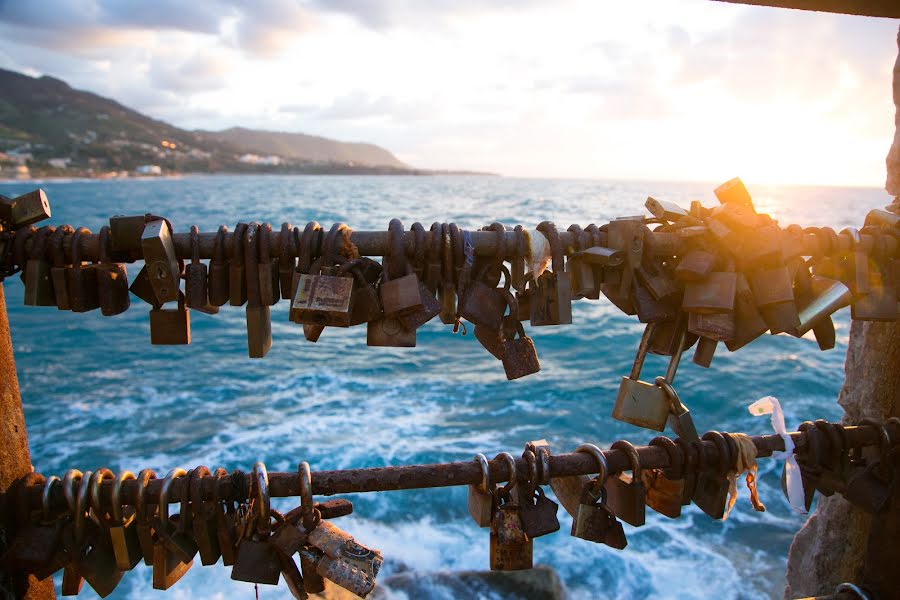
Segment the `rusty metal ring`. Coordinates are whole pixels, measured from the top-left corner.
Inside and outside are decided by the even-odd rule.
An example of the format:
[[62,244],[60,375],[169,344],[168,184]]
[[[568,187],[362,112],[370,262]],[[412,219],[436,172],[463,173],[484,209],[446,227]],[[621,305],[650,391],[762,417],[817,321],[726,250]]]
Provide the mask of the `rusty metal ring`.
[[90,481],[93,475],[92,471],[86,471],[81,478],[76,498],[74,514],[74,531],[76,543],[81,544],[85,536],[85,520],[88,509],[89,511]]
[[684,472],[684,460],[675,443],[667,437],[663,436],[657,436],[649,442],[648,446],[658,446],[663,448],[667,454],[669,462],[669,467],[662,470],[667,479],[674,480],[682,479]]
[[177,531],[181,532],[185,532],[190,524],[192,516],[192,506],[190,489],[191,484],[195,477],[196,468],[187,470],[187,481],[182,491],[179,511],[180,515],[177,526]]
[[540,481],[541,485],[549,485],[551,478],[550,453],[548,448],[545,446],[541,446],[536,448],[535,452],[540,462]]
[[122,483],[127,480],[132,480],[136,479],[135,475],[130,471],[124,470],[116,475],[112,488],[111,495],[111,508],[110,513],[112,520],[115,524],[123,524],[123,506],[121,500],[121,491]]
[[271,238],[273,230],[271,223],[265,222],[259,226],[258,235],[259,233],[258,248],[258,259],[260,263],[271,261]]
[[513,456],[507,452],[500,452],[495,456],[494,460],[499,459],[506,463],[507,468],[509,475],[507,483],[501,488],[501,493],[508,494],[517,484],[518,476],[516,466],[516,462]]
[[291,243],[293,237],[292,232],[293,228],[290,222],[283,222],[281,226],[279,237],[279,245],[280,251],[279,256],[279,260],[283,259],[285,263],[293,261],[294,257],[292,253]]
[[721,432],[728,448],[729,454],[729,464],[732,465],[731,470],[736,470],[737,466],[737,462],[740,456],[740,450],[734,436],[728,432]]
[[835,590],[835,595],[848,592],[854,594],[861,600],[870,600],[870,596],[866,592],[856,585],[848,582],[845,582],[838,585]]
[[95,515],[99,518],[103,513],[100,495],[100,487],[103,480],[110,479],[115,479],[115,474],[109,468],[100,468],[92,474],[89,482],[90,500],[90,508],[93,509]]
[[573,237],[572,251],[573,253],[584,249],[584,231],[579,224],[571,224],[566,230],[571,233]]
[[151,469],[147,468],[140,471],[137,477],[139,484],[139,488],[136,497],[135,508],[138,519],[142,522],[147,522],[147,510],[146,493],[150,479],[156,479],[156,473]]
[[236,224],[232,238],[232,250],[231,259],[236,265],[243,266],[244,264],[243,239],[249,226],[247,223],[240,222]]
[[844,443],[842,437],[835,427],[829,422],[823,419],[817,419],[814,423],[817,429],[825,435],[830,454],[830,461],[831,465],[838,465],[843,452]]
[[188,472],[184,469],[179,467],[175,467],[168,472],[164,479],[159,493],[158,508],[159,519],[161,527],[168,528],[169,512],[169,495],[173,481],[179,478],[185,477]]
[[45,480],[42,490],[41,499],[42,518],[46,521],[50,519],[50,498],[53,486],[57,484],[61,484],[60,478],[54,475],[52,475]]
[[213,476],[215,480],[215,484],[213,490],[212,501],[217,505],[223,503],[223,499],[221,497],[221,493],[220,484],[222,478],[228,475],[227,470],[221,467],[220,467],[215,470]]
[[265,465],[262,461],[257,461],[253,466],[253,476],[256,488],[257,500],[259,504],[259,509],[260,520],[258,524],[258,529],[265,532],[268,528],[271,508],[270,503],[270,492],[268,484],[268,477]]
[[548,239],[551,249],[551,265],[553,273],[560,273],[565,270],[564,253],[561,244],[560,236],[556,224],[550,221],[543,221],[537,226],[537,230]]
[[628,457],[633,475],[634,481],[640,481],[641,477],[641,471],[640,458],[634,445],[625,440],[617,440],[611,445],[610,449],[615,450],[619,450],[625,452]]
[[[714,430],[703,433],[702,440],[707,441],[711,441],[716,445],[719,469],[720,476],[726,476],[733,466],[734,463],[729,464],[730,448],[723,435],[719,432]],[[705,446],[701,454],[705,459]]]
[[526,448],[521,457],[526,461],[529,472],[529,483],[533,486],[538,484],[538,475],[539,477],[537,460],[536,456],[532,450]]
[[304,518],[312,514],[314,506],[312,492],[311,470],[308,462],[304,461],[298,464],[300,495],[300,500],[302,511]]
[[62,483],[63,493],[70,511],[74,514],[76,509],[76,489],[75,491],[76,480],[79,484],[84,474],[80,470],[74,469],[70,469],[63,474]]
[[228,232],[228,228],[224,225],[220,225],[216,233],[216,236],[214,240],[213,252],[213,256],[212,260],[217,264],[223,263],[225,259],[224,248],[224,235]]
[[822,433],[815,425],[812,421],[805,421],[798,426],[798,431],[806,433],[807,445],[805,451],[798,456],[799,462],[804,462],[808,459],[814,465],[820,464],[822,460]]
[[196,518],[202,509],[203,504],[202,489],[202,479],[212,476],[209,468],[203,465],[199,465],[192,471],[189,483],[191,510],[191,514],[192,518]]
[[426,235],[424,227],[421,222],[414,222],[410,229],[413,234],[413,246],[411,259],[413,264],[413,269],[421,280],[424,278],[425,261],[427,245],[426,242]]
[[602,493],[605,493],[605,484],[607,480],[609,472],[607,461],[603,452],[598,446],[590,443],[583,443],[576,448],[575,452],[586,453],[593,457],[599,467],[598,474],[586,484],[585,489],[595,500],[600,497]]
[[52,226],[43,226],[36,231],[29,256],[32,259],[46,259],[47,241],[54,233],[55,235],[56,228]]
[[490,493],[490,473],[488,460],[484,454],[479,453],[475,455],[474,459],[480,466],[482,473],[482,480],[478,487],[483,493]]

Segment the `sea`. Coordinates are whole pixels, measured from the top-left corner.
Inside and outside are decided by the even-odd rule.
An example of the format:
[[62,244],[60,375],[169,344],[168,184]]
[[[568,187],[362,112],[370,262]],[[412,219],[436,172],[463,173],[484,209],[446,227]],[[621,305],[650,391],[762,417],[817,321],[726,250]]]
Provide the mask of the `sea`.
[[[327,329],[317,344],[305,342],[300,327],[289,321],[286,301],[272,308],[273,347],[265,360],[248,359],[243,309],[225,306],[217,316],[192,312],[192,344],[178,348],[149,344],[148,306],[134,297],[129,312],[112,318],[25,306],[18,276],[4,283],[34,469],[61,477],[66,469],[155,469],[160,476],[176,465],[249,470],[258,459],[271,471],[294,471],[301,460],[320,470],[471,460],[476,453],[521,452],[527,441],[545,438],[555,453],[571,452],[584,441],[607,447],[618,438],[645,445],[655,434],[617,421],[610,416],[620,379],[629,373],[643,328],[636,318],[623,315],[607,300],[575,302],[572,326],[526,328],[540,355],[541,373],[507,382],[501,365],[469,335],[455,334],[437,319],[419,329],[416,349],[367,348],[365,328]],[[462,229],[476,229],[495,221],[532,228],[544,220],[585,225],[643,213],[647,195],[688,206],[694,198],[715,206],[714,182],[683,183],[481,177],[255,176],[188,176],[177,178],[102,181],[85,180],[1,183],[0,194],[15,195],[39,186],[46,190],[54,214],[49,224],[84,226],[97,233],[111,215],[153,213],[167,216],[179,233],[196,224],[203,232],[252,220],[295,224],[344,222],[357,230],[384,230],[395,216],[405,223],[456,222]],[[624,526],[629,544],[624,552],[570,537],[571,518],[560,508],[561,531],[534,541],[534,562],[555,568],[570,598],[782,598],[787,549],[806,517],[792,512],[780,490],[781,461],[760,460],[760,494],[767,511],[754,512],[743,483],[736,507],[725,522],[713,521],[692,505],[675,521],[649,510],[645,527]],[[474,583],[460,587],[446,573],[489,569],[489,535],[470,520],[464,487],[348,495],[355,512],[336,523],[386,557],[378,584],[384,598],[516,598],[518,593]],[[789,428],[811,418],[840,419],[838,403],[849,330],[849,310],[836,315],[837,346],[821,353],[813,339],[766,335],[734,354],[720,347],[709,370],[693,365],[688,354],[679,367],[676,387],[699,429],[772,434],[770,419],[750,416],[747,405],[768,394],[782,401]],[[785,225],[860,227],[867,211],[891,201],[881,189],[760,186],[747,182],[757,207]],[[255,598],[253,585],[231,580],[226,567],[200,567],[199,560],[167,598]],[[125,576],[111,599],[163,597],[151,587],[150,569],[140,566]],[[650,356],[644,367],[645,379],[664,374],[667,359]],[[284,586],[259,586],[259,598],[290,598]],[[297,499],[276,499],[273,506],[287,511]],[[95,597],[87,584],[81,596]]]

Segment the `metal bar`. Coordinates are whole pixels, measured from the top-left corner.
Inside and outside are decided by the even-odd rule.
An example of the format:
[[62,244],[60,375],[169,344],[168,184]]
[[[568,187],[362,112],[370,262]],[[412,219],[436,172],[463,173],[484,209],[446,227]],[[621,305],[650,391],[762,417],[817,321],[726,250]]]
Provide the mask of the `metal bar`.
[[[0,532],[3,540],[11,540],[16,521],[14,503],[5,493],[17,481],[32,471],[31,461],[23,410],[15,365],[3,284],[0,281],[0,449],[0,491],[3,495],[3,501],[0,505],[2,520]],[[52,579],[38,580],[32,575],[4,571],[0,564],[0,581],[5,589],[12,590],[16,598],[31,600],[47,600],[56,598]]]
[[900,4],[895,0],[716,0],[716,1],[740,4],[781,8],[862,16],[893,18],[900,18]]
[[[362,256],[381,256],[388,250],[388,233],[384,231],[352,231],[351,240]],[[645,251],[657,256],[673,256],[679,254],[683,247],[683,240],[678,234],[669,232],[651,232],[645,243]],[[494,256],[497,246],[497,233],[488,231],[470,231],[477,256]],[[99,261],[99,234],[81,235],[82,260]],[[172,236],[178,258],[191,259],[190,233],[177,233]],[[201,259],[212,259],[216,234],[201,232],[199,237]],[[805,233],[803,237],[803,255],[810,256],[816,255],[820,246],[817,233]],[[560,227],[560,240],[567,255],[574,252],[574,239],[572,234]],[[274,258],[281,255],[281,231],[274,231],[270,240],[270,253]],[[512,258],[517,247],[516,233],[506,232],[507,259]],[[876,240],[872,235],[864,233],[860,235],[863,250],[867,253],[872,253]],[[852,243],[848,235],[839,235],[835,252],[850,251]],[[885,250],[888,255],[895,255],[899,249],[897,240],[892,237],[885,237]],[[230,258],[233,248],[233,233],[229,232],[224,237],[225,256]],[[414,239],[412,232],[405,232],[404,237],[407,253],[412,254]],[[63,245],[67,260],[71,260],[71,235],[63,241]],[[294,257],[298,254],[291,239],[290,251]],[[426,231],[426,245],[431,243],[431,231]],[[140,251],[136,251],[131,258],[141,259]],[[31,243],[31,239],[25,244],[26,252],[30,251]],[[605,233],[601,233],[601,245],[605,244]]]
[[[325,495],[433,488],[477,484],[481,482],[481,468],[475,461],[313,472],[312,477],[312,490],[314,495]],[[567,453],[550,457],[550,469],[553,477],[591,474],[597,471],[596,463],[590,455],[582,453]],[[270,496],[275,497],[291,497],[300,495],[299,478],[296,472],[270,472],[269,477]],[[881,439],[879,430],[869,426],[845,427],[850,446],[863,446],[878,445]],[[656,446],[639,446],[637,450],[643,468],[664,468],[669,466],[668,457],[664,449]],[[760,458],[770,457],[773,452],[784,450],[784,440],[778,435],[752,436]],[[626,453],[618,450],[604,450],[610,473],[616,473],[631,468]],[[504,461],[490,461],[490,478],[492,483],[508,482],[510,474]],[[121,500],[127,504],[133,504],[140,486],[134,481],[125,481],[122,487]],[[231,475],[219,479],[219,496],[224,499],[234,499]],[[160,479],[151,480],[147,489],[147,498],[152,503],[158,499],[164,473],[158,473]],[[714,442],[704,441],[703,446],[707,464],[714,465],[718,463],[718,452]],[[178,479],[173,482],[169,502],[180,502],[186,479]],[[61,488],[56,485],[50,496],[51,506],[63,510],[66,505]],[[216,482],[210,478],[202,482],[201,493],[204,499],[212,499]],[[30,503],[36,510],[41,505],[41,485],[30,488]],[[798,450],[805,448],[807,432],[790,432]],[[101,487],[101,502],[110,505],[112,483],[104,482]],[[527,462],[520,457],[517,461],[517,472],[527,473]],[[247,472],[247,486],[252,476]]]

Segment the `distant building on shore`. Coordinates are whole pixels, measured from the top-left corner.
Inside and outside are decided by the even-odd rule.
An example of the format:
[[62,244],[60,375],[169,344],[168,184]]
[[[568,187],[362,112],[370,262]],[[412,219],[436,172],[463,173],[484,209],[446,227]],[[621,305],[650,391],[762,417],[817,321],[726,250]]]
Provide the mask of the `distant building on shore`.
[[135,172],[139,175],[157,176],[162,175],[162,168],[157,165],[141,165],[136,168]]
[[261,156],[254,154],[245,154],[240,156],[238,160],[243,163],[264,166],[277,166],[281,164],[281,157],[275,155]]

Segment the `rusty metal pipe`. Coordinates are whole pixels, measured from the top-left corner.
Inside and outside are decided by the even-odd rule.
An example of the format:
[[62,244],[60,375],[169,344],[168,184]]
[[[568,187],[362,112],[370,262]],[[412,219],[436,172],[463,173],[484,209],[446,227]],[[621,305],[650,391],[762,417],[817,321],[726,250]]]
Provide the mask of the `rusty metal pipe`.
[[[481,480],[481,467],[474,461],[314,472],[312,476],[313,495],[327,495],[445,487],[478,484]],[[596,472],[596,464],[591,456],[584,453],[566,453],[550,457],[550,468],[553,477],[590,474]],[[296,472],[269,472],[270,493],[272,497],[291,497],[300,495],[299,478]],[[865,446],[878,445],[881,441],[881,434],[877,429],[866,425],[857,427],[844,427],[851,446]],[[664,468],[669,466],[668,456],[663,448],[655,446],[639,446],[637,450],[643,468]],[[777,435],[752,436],[760,458],[770,457],[772,452],[784,450],[784,440]],[[614,473],[629,469],[630,464],[626,454],[618,450],[604,450],[610,472]],[[491,483],[508,481],[510,474],[504,461],[489,462]],[[138,483],[132,480],[123,482],[121,496],[124,503],[132,505],[138,490]],[[220,498],[234,500],[231,475],[220,479]],[[707,464],[715,465],[718,461],[717,447],[713,442],[705,441],[703,447]],[[169,497],[170,503],[179,502],[187,479],[178,479],[173,482]],[[150,481],[147,492],[150,503],[157,501],[162,482],[161,474],[159,479]],[[57,486],[50,495],[51,506],[63,509],[66,505],[61,488]],[[205,499],[212,499],[215,482],[208,478],[202,482],[201,493]],[[41,504],[41,486],[34,486],[29,491],[31,504],[36,510]],[[803,449],[806,445],[807,432],[790,432],[797,449]],[[101,502],[110,505],[112,482],[104,482],[101,487]],[[527,472],[527,462],[519,457],[517,464],[517,472]],[[250,473],[246,472],[247,484],[249,490]]]

